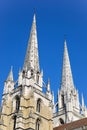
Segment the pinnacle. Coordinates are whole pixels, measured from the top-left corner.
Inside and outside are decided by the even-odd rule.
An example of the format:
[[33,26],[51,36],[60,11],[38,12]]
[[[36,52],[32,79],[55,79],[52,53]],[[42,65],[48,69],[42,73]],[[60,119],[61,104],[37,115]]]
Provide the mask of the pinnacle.
[[84,107],[85,106],[84,101],[83,92],[82,94],[82,107]]
[[50,79],[48,79],[47,90],[49,93],[50,91]]
[[13,81],[13,73],[12,66],[8,76],[6,81]]

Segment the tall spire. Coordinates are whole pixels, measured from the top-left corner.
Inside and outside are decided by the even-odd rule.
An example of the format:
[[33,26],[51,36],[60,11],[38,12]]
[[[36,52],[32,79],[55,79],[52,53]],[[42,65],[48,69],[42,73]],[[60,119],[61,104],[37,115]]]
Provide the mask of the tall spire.
[[40,70],[39,67],[39,62],[38,47],[37,35],[36,26],[36,17],[34,13],[33,21],[31,29],[30,36],[27,49],[25,60],[23,69],[25,70],[28,69],[26,70],[31,69],[32,69],[37,72]]
[[12,66],[8,76],[6,81],[13,81],[13,73]]
[[63,62],[62,75],[62,81],[61,88],[68,88],[66,87],[70,88],[73,88],[74,87],[72,74],[71,69],[69,57],[68,52],[66,40],[64,42],[64,51]]

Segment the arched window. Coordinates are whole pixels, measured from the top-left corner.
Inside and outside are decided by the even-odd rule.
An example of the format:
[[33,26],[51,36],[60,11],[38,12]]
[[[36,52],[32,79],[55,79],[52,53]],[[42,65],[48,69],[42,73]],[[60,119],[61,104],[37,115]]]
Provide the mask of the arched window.
[[40,130],[40,120],[39,117],[36,121],[36,130]]
[[13,130],[15,130],[16,124],[16,116],[17,118],[16,114],[13,118],[14,121]]
[[37,104],[36,111],[39,112],[40,112],[41,106],[41,99],[39,99],[37,100]]
[[20,111],[19,110],[20,104],[20,97],[18,96],[16,96],[16,112]]

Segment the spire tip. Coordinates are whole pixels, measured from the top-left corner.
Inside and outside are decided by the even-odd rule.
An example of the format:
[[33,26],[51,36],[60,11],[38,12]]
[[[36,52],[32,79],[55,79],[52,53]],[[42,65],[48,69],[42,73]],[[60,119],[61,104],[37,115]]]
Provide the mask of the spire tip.
[[34,13],[33,20],[34,24],[36,21],[36,13]]
[[13,81],[13,67],[12,65],[9,73],[9,74],[7,78],[7,81]]

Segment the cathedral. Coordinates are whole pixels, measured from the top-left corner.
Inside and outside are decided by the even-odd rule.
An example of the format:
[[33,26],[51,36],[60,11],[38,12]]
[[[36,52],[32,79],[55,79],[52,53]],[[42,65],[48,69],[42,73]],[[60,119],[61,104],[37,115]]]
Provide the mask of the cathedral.
[[[51,90],[50,85],[50,80],[46,85],[43,81],[43,71],[40,70],[39,58],[38,45],[37,35],[36,24],[36,17],[34,13],[34,15],[31,30],[24,62],[23,68],[19,71],[18,76],[17,82],[15,83],[13,76],[13,72],[12,67],[9,73],[7,78],[4,83],[4,87],[2,97],[1,109],[0,114],[0,130],[66,130],[70,130],[72,123],[76,125],[80,126],[81,122],[86,122],[84,125],[86,129],[87,128],[87,118],[86,120],[87,114],[87,109],[85,105],[83,95],[82,96],[82,103],[80,104],[78,91],[75,87],[72,74],[69,57],[66,39],[64,42],[63,67],[62,65],[62,76],[60,88],[57,95],[57,102],[54,101],[54,95]],[[46,88],[46,92],[43,91],[44,86]],[[65,127],[67,126],[70,127],[69,129]],[[82,127],[83,123],[81,126]],[[77,127],[73,128],[74,129]]]

